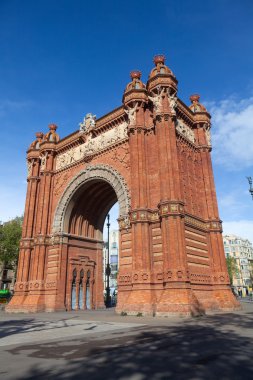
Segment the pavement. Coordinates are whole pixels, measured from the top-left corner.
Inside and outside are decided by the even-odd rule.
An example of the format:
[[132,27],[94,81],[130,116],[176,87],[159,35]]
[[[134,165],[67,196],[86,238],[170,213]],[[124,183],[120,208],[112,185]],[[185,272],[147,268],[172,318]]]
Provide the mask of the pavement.
[[212,314],[194,318],[173,317],[169,318],[159,318],[116,315],[113,309],[101,311],[86,311],[30,314],[7,314],[0,310],[0,380],[43,379],[47,380],[70,379],[88,379],[135,380],[188,379],[192,380],[207,379],[229,380],[234,379],[253,379],[253,302],[242,302],[242,311]]

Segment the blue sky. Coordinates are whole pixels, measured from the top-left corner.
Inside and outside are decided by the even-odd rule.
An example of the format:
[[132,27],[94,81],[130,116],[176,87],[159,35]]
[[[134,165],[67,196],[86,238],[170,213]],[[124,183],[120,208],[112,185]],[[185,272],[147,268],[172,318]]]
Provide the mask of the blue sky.
[[23,212],[26,188],[26,175],[25,152],[37,131],[46,132],[49,123],[54,122],[59,126],[58,133],[63,137],[79,128],[78,124],[87,112],[92,112],[99,117],[120,105],[124,88],[129,79],[129,72],[133,69],[141,69],[144,82],[153,65],[152,58],[156,53],[164,53],[167,58],[167,63],[179,80],[179,97],[189,105],[189,95],[196,92],[201,94],[201,100],[212,113],[213,155],[214,170],[221,218],[224,222],[224,233],[237,233],[253,241],[253,202],[248,191],[246,176],[253,175],[253,141],[252,137],[253,123],[253,79],[252,75],[253,59],[252,37],[253,31],[253,2],[249,0],[230,0],[194,1],[188,0],[126,1],[98,1],[94,2],[67,0],[34,1],[0,0],[0,139],[1,145],[0,176],[0,220],[5,221]]

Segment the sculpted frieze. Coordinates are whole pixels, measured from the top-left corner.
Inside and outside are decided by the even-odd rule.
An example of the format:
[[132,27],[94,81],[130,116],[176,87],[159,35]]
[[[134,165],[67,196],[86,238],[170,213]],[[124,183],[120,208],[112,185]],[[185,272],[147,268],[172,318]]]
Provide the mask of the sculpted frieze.
[[27,176],[30,177],[32,173],[32,169],[33,163],[32,161],[27,161]]
[[193,143],[195,143],[195,138],[193,130],[182,121],[183,120],[177,119],[176,125],[176,129],[179,134],[183,135],[186,139]]
[[205,131],[207,144],[210,148],[212,146],[211,135],[210,126],[208,125],[209,126],[205,126]]
[[124,167],[128,169],[130,166],[130,157],[129,150],[128,146],[121,146],[121,147],[114,151],[113,154],[112,159],[121,163]]
[[56,159],[56,170],[61,169],[75,162],[80,160],[89,155],[97,153],[103,150],[120,141],[128,138],[127,133],[127,123],[125,122],[118,126],[96,137],[92,138],[92,136],[88,134],[88,138],[86,142],[80,146],[69,149],[68,151],[59,155]]

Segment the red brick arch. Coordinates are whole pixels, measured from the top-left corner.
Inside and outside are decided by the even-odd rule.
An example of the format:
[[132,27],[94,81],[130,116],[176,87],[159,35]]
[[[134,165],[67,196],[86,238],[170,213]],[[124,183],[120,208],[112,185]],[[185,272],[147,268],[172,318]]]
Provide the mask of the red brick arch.
[[[102,276],[102,226],[108,209],[118,200],[120,208],[119,223],[119,248],[118,301],[116,311],[131,314],[139,313],[162,316],[178,313],[187,315],[200,313],[212,309],[233,309],[238,307],[230,288],[222,239],[222,225],[219,216],[211,159],[211,116],[200,102],[200,96],[196,94],[190,97],[192,105],[186,106],[177,95],[177,78],[165,64],[165,56],[159,55],[154,58],[155,67],[151,71],[146,84],[141,81],[141,71],[131,72],[131,81],[126,87],[121,106],[98,119],[89,112],[77,131],[62,139],[56,134],[57,125],[51,124],[47,134],[39,132],[27,151],[28,171],[28,185],[15,294],[5,311],[44,311],[69,310],[71,303],[71,285],[73,281],[73,268],[77,269],[77,278],[82,273],[92,273],[89,291],[92,308],[104,308]],[[76,307],[84,302],[77,302],[81,293],[76,282]]]
[[[52,229],[52,234],[58,234],[67,230],[66,224],[68,224],[70,215],[69,215],[74,205],[76,196],[88,182],[96,180],[97,181],[105,181],[111,186],[115,193],[119,204],[119,217],[124,218],[128,217],[130,206],[130,197],[126,182],[122,176],[113,168],[107,165],[100,165],[91,165],[76,175],[68,185],[58,203],[55,214]],[[110,203],[108,208],[110,208]]]

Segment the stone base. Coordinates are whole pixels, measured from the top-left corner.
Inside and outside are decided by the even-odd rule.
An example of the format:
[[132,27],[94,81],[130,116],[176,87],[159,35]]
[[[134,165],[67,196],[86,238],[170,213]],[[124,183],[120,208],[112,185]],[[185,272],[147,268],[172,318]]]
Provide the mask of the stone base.
[[165,289],[157,303],[155,315],[158,316],[171,316],[175,315],[184,316],[192,316],[201,315],[205,314],[205,310],[201,304],[195,296],[191,289],[179,289]]
[[131,292],[124,302],[119,302],[116,308],[116,313],[127,313],[127,315],[136,315],[140,313],[147,316],[159,316],[163,317],[179,315],[184,316],[202,315],[206,312],[203,307],[194,295],[191,289],[166,289],[162,291],[148,290],[135,290]]
[[155,308],[154,303],[154,295],[152,290],[148,289],[148,290],[139,289],[137,290],[132,290],[131,292],[127,293],[122,297],[118,299],[118,302],[116,308],[116,313],[120,314],[123,313],[127,313],[127,315],[135,315],[140,314],[148,316],[154,316],[154,312]]
[[11,313],[28,313],[41,312],[45,311],[44,295],[36,295],[38,294],[30,295],[32,294],[26,295],[27,296],[15,294],[12,298],[8,305],[5,309],[6,312]]
[[[116,310],[117,314],[126,313],[129,315],[135,315],[140,314],[148,316],[173,316],[177,315],[182,316],[195,316],[202,315],[209,311],[228,311],[239,310],[241,306],[232,293],[230,287],[225,287],[219,288],[217,287],[213,289],[207,289],[173,288],[169,288],[162,290],[146,289],[136,289],[120,293]],[[9,304],[5,306],[5,311],[9,313],[48,312],[67,311],[62,299],[57,300],[57,294],[23,294],[15,293]],[[96,309],[105,309],[104,303],[97,305]]]
[[196,290],[185,288],[184,289],[176,288],[172,289],[168,288],[161,292],[157,292],[153,290],[133,290],[120,299],[115,311],[119,314],[124,313],[128,315],[135,315],[140,314],[148,316],[166,317],[173,316],[199,316],[204,314],[209,311],[228,311],[239,310],[241,307],[229,288],[224,289]]
[[222,289],[214,289],[213,294],[219,305],[219,309],[223,311],[240,310],[241,308],[241,306],[239,302],[237,301],[230,288],[225,289],[221,288]]
[[231,311],[240,309],[241,307],[239,303],[234,296],[231,291],[232,290],[228,287],[226,288],[218,289],[200,290],[195,289],[194,294],[198,300],[198,301],[203,307],[207,311]]

